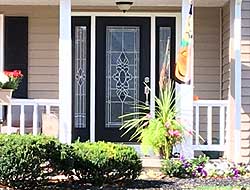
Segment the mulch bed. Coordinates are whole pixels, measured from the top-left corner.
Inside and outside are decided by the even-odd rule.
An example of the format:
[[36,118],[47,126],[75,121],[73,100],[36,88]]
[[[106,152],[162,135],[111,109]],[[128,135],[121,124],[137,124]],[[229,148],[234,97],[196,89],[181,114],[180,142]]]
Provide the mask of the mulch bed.
[[[119,185],[99,187],[94,187],[90,185],[86,184],[80,184],[75,182],[74,184],[67,182],[51,183],[50,187],[44,187],[40,190],[99,190],[97,189],[106,190],[143,190],[141,189],[150,190],[180,190],[195,189],[196,187],[207,186],[227,186],[246,187],[250,188],[250,177],[242,177],[237,179],[229,178],[191,178],[183,179],[175,178],[171,178],[159,175],[153,178],[147,177],[143,177],[147,179],[138,179],[132,182],[125,185],[119,184]],[[6,190],[6,188],[0,186],[0,190],[4,189]]]
[[102,190],[143,190],[141,189],[150,190],[180,190],[195,189],[195,187],[208,186],[227,186],[246,187],[250,187],[250,178],[244,178],[234,179],[230,178],[226,179],[217,179],[213,178],[209,179],[196,178],[190,179],[169,178],[165,178],[160,180],[154,179],[149,179],[145,180],[141,179],[136,180],[124,186],[114,186],[94,187],[90,186],[92,185],[80,184],[73,184],[63,183],[55,185],[51,185],[50,187],[45,187],[41,189],[56,190]]

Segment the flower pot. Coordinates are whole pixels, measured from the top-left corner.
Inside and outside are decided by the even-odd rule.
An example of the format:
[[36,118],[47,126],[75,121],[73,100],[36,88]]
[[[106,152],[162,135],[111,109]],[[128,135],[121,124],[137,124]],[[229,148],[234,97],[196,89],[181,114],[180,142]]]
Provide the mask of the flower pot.
[[7,104],[9,104],[11,100],[13,89],[0,89],[0,103]]

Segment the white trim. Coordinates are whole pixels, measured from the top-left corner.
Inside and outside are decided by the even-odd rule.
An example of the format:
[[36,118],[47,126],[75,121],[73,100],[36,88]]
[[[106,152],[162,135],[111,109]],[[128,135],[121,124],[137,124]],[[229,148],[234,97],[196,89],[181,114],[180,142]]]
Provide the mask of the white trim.
[[3,71],[4,67],[4,15],[2,14],[0,14],[0,72]]
[[72,65],[71,32],[71,0],[60,0],[60,14],[59,18],[60,22],[59,31],[59,100],[60,104],[59,115],[59,138],[61,142],[66,143],[71,143],[72,135]]
[[240,158],[241,142],[241,115],[241,0],[235,0],[235,5],[234,10],[235,14],[234,23],[234,46],[235,64],[235,68],[234,72],[235,78],[235,122],[234,134],[235,136],[234,153],[234,158],[235,162],[240,162]]
[[151,52],[150,72],[150,87],[151,89],[150,94],[151,92],[150,101],[150,112],[153,118],[155,115],[155,94],[156,86],[155,88],[156,80],[156,64],[155,60],[156,54],[156,20],[155,16],[151,16],[151,44],[150,48]]
[[95,102],[95,80],[96,74],[95,76],[96,62],[96,18],[95,16],[91,16],[91,48],[90,69],[90,141],[93,142],[95,141]]
[[[0,14],[0,71],[1,73],[4,69],[4,15],[2,14]],[[0,120],[2,120],[2,106],[0,106]]]
[[158,17],[176,17],[181,14],[179,13],[181,12],[168,12],[170,13],[162,12],[128,12],[124,13],[120,12],[72,12],[72,16],[106,16],[115,17],[119,16],[126,17],[149,17],[153,16]]
[[176,58],[177,60],[178,50],[180,47],[182,34],[181,30],[182,30],[181,26],[182,28],[182,17],[181,13],[177,13],[176,16]]
[[229,102],[228,100],[195,100],[197,101],[193,101],[193,105],[195,106],[199,105],[200,106],[210,106],[217,107],[226,106],[230,103]]
[[199,151],[225,151],[226,147],[225,145],[218,145],[212,144],[214,145],[194,145],[192,146],[194,150]]

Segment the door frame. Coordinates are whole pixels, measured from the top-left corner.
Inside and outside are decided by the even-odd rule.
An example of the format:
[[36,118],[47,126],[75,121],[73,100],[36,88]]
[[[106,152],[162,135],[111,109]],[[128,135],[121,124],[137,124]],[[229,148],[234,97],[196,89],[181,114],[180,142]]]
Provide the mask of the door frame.
[[[150,20],[151,28],[150,33],[151,37],[150,46],[151,47],[150,52],[150,81],[151,87],[150,85],[151,90],[150,103],[150,112],[152,116],[154,116],[155,108],[155,100],[154,100],[156,89],[156,58],[155,60],[156,54],[156,17],[175,17],[176,21],[176,50],[180,48],[181,34],[181,12],[129,12],[125,13],[119,12],[76,12],[72,11],[71,16],[91,16],[90,31],[91,36],[90,38],[91,42],[90,47],[91,56],[90,54],[90,79],[91,83],[90,88],[90,141],[95,143],[95,124],[96,126],[95,119],[96,107],[95,105],[96,77],[95,73],[96,69],[96,29],[96,17],[149,17],[151,21]],[[177,57],[177,50],[175,53]]]

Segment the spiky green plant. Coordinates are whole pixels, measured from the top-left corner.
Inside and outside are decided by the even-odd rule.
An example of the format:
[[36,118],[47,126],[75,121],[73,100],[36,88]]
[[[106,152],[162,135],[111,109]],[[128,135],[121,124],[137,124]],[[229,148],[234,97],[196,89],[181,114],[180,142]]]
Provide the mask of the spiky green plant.
[[[177,111],[175,105],[175,94],[174,87],[171,82],[166,82],[161,88],[159,97],[155,97],[155,105],[156,103],[155,112],[155,117],[153,118],[149,113],[149,107],[142,104],[138,106],[139,112],[134,113],[130,113],[122,116],[125,121],[121,129],[125,130],[124,134],[134,130],[134,133],[132,134],[130,139],[136,139],[141,143],[143,151],[146,152],[151,148],[157,153],[159,153],[165,158],[169,158],[171,154],[173,146],[182,141],[184,136],[185,128],[176,118]],[[135,116],[132,120],[131,116]]]

